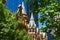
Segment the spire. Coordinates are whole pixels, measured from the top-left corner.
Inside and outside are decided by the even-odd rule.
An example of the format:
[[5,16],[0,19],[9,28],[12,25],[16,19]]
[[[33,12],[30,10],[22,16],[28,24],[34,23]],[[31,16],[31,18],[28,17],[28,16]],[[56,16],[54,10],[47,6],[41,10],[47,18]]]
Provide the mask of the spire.
[[34,20],[33,13],[31,13],[31,17],[30,20]]
[[31,13],[31,17],[28,25],[30,27],[36,27],[35,21],[34,20],[33,13]]
[[[20,11],[22,8],[22,5],[20,4],[19,3],[17,12],[21,12]],[[20,7],[21,7],[21,8],[20,8]]]
[[22,14],[26,14],[24,3],[24,1],[22,1],[22,6],[23,10],[22,8]]
[[20,7],[22,5],[20,4],[17,6]]

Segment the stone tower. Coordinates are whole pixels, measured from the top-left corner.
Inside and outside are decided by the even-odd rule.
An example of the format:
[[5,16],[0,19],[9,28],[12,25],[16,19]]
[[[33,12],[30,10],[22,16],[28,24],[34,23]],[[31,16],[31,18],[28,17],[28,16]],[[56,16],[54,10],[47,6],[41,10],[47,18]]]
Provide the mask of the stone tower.
[[35,21],[34,20],[33,13],[31,13],[31,17],[29,22],[28,27],[32,27],[30,28],[35,27],[36,27]]
[[[28,20],[27,22],[28,18],[25,8],[24,3],[23,1],[21,6],[20,4],[18,7],[18,19],[22,19],[22,22],[23,26],[22,24],[20,28],[22,29],[25,27],[23,27],[24,25],[27,30],[28,34],[31,34],[33,36],[33,40],[47,40],[47,35],[45,33],[41,33],[37,27],[36,26],[36,22],[35,24],[33,13],[31,13],[31,17],[29,22],[28,24]],[[21,27],[22,27],[23,28],[21,28]]]
[[[22,26],[24,26],[27,28],[27,25],[28,21],[27,23],[28,18],[27,14],[25,10],[24,2],[21,3],[23,4],[18,6],[18,12],[17,10],[18,14],[18,18],[16,19],[22,19]],[[23,28],[24,27],[22,27],[22,28]]]
[[26,27],[27,25],[28,21],[27,23],[28,17],[25,9],[24,2],[22,2],[22,11],[23,19],[23,23]]
[[47,36],[46,33],[40,32],[38,28],[37,28],[34,20],[33,13],[31,13],[31,17],[28,25],[28,34],[31,34],[33,36],[33,40],[47,40]]
[[31,17],[28,25],[28,34],[31,34],[32,35],[34,39],[32,40],[35,40],[36,35],[37,37],[36,33],[38,32],[38,28],[37,28],[34,20],[33,13],[31,13]]

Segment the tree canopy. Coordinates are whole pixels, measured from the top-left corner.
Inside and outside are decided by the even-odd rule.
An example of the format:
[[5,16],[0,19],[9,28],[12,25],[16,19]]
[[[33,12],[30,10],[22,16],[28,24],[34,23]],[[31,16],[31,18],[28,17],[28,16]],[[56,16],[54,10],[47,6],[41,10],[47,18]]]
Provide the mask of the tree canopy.
[[[58,0],[33,0],[32,3],[33,4],[29,4],[32,6],[31,11],[36,13],[37,12],[38,14],[38,11],[41,15],[41,16],[38,21],[39,21],[43,24],[44,22],[46,25],[47,30],[49,28],[50,29],[57,28],[57,31],[55,32],[57,40],[58,39],[60,39],[60,1]],[[28,1],[30,2],[31,0]],[[34,11],[32,11],[32,10],[33,10]]]
[[[21,19],[17,20],[16,15],[17,14],[13,14],[10,10],[6,9],[5,4],[2,3],[2,0],[0,0],[0,40],[33,40],[33,37],[27,33],[26,29],[22,29],[22,30],[17,29],[18,26],[21,25],[22,20]],[[23,27],[23,26],[22,25],[22,27]]]

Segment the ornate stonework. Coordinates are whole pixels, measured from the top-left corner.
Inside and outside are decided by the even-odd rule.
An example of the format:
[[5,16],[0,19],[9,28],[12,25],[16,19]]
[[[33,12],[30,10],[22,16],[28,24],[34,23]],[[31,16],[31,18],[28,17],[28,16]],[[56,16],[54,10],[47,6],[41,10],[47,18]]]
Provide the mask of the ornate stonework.
[[33,15],[33,13],[31,13],[31,17],[29,23],[28,23],[27,19],[28,21],[28,17],[25,10],[24,3],[23,1],[21,6],[20,4],[18,7],[18,19],[21,18],[22,20],[22,24],[25,25],[25,26],[27,29],[28,34],[31,34],[33,36],[33,40],[47,40],[47,34],[39,31],[39,30],[36,26]]
[[24,5],[24,2],[21,3],[23,4],[18,6],[18,12],[17,10],[18,14],[18,19],[22,19],[22,25],[26,27],[27,30],[27,26],[28,22],[27,23],[28,17],[26,13]]
[[[18,10],[17,13],[18,11],[17,17],[18,15],[18,19],[22,19],[22,23],[21,27],[23,28],[24,25],[27,30],[28,34],[31,34],[33,36],[33,40],[49,40],[47,38],[47,34],[43,32],[40,32],[38,28],[37,28],[34,20],[33,13],[31,13],[31,17],[28,25],[28,20],[27,22],[28,18],[28,14],[27,16],[24,5],[24,2],[21,3],[23,4],[18,6]],[[5,4],[6,2],[6,0],[3,0],[2,3]]]
[[33,13],[31,13],[31,17],[28,25],[28,34],[31,34],[33,36],[33,40],[47,40],[47,34],[39,31],[39,30],[36,26],[33,15]]

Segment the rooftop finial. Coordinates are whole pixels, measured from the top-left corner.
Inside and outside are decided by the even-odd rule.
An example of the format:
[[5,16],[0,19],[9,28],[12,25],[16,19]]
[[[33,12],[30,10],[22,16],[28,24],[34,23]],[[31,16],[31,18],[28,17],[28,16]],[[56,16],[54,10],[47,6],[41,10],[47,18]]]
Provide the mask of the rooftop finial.
[[29,18],[34,20],[33,13],[31,13],[31,18]]
[[22,8],[22,14],[26,14],[24,3],[24,1],[22,1],[22,6],[23,10]]
[[22,5],[20,4],[17,6],[20,7]]
[[36,27],[35,21],[34,20],[33,13],[31,13],[31,17],[29,23],[29,27]]

